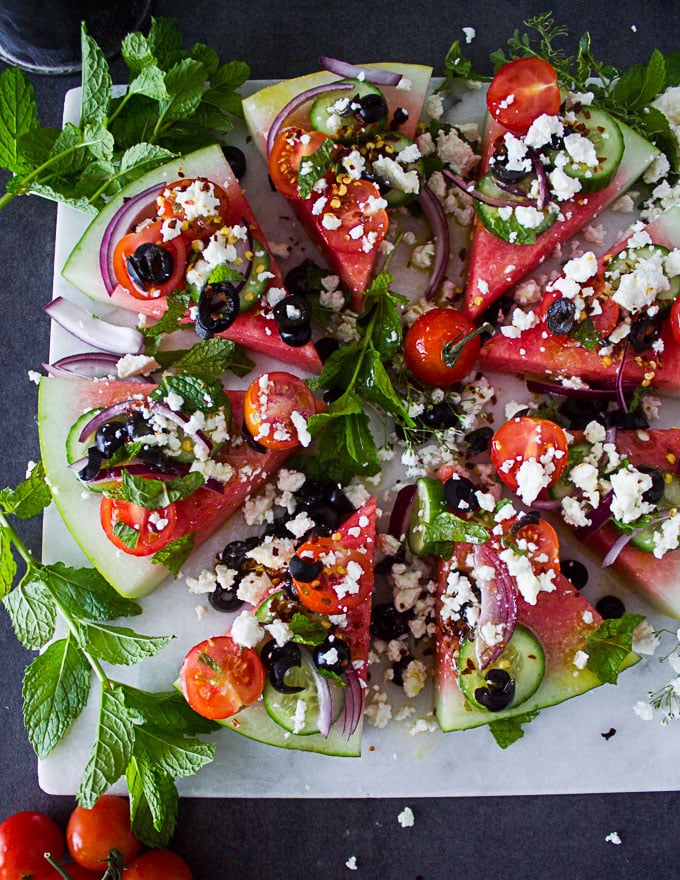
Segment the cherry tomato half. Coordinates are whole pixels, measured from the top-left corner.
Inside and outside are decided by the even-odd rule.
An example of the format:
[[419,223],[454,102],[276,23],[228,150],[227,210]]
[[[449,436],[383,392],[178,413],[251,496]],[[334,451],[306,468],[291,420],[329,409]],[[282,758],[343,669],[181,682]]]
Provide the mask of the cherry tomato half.
[[[371,579],[365,555],[358,550],[345,548],[340,541],[331,536],[314,535],[298,548],[290,567],[291,576],[300,602],[313,611],[323,614],[338,614],[351,610],[361,604],[371,592]],[[305,565],[310,572],[305,573]]]
[[123,871],[123,880],[193,880],[192,874],[186,862],[178,855],[168,850],[149,850],[138,857]]
[[559,540],[557,533],[550,523],[543,519],[523,525],[518,526],[518,519],[503,521],[504,535],[497,541],[499,551],[509,546],[528,556],[534,573],[538,575],[553,571],[557,574],[560,570],[560,563]]
[[126,234],[115,245],[113,257],[113,269],[116,280],[136,299],[154,299],[164,297],[174,289],[184,289],[187,258],[187,248],[182,238],[178,236],[167,241],[163,240],[160,223],[150,223],[139,231]]
[[680,345],[680,298],[676,298],[671,307],[668,319],[671,333],[676,344]]
[[371,181],[361,179],[338,183],[332,183],[324,194],[326,200],[321,215],[321,223],[325,240],[333,250],[348,253],[373,249],[378,246],[384,237],[389,227],[389,220],[378,186]]
[[156,510],[145,508],[129,502],[110,498],[103,494],[100,504],[100,521],[107,538],[117,547],[126,553],[136,556],[145,556],[153,554],[169,543],[173,538],[177,520],[176,508],[173,502],[165,508]]
[[296,127],[288,127],[281,130],[275,139],[268,159],[269,173],[275,188],[285,196],[292,199],[299,198],[298,173],[303,159],[310,156],[317,151],[322,144],[330,138],[322,132],[314,130],[309,131]]
[[157,216],[162,220],[175,220],[179,223],[182,237],[191,240],[206,238],[223,226],[229,215],[229,196],[222,187],[204,178],[186,178],[168,184],[157,197]]
[[[538,495],[540,490],[554,484],[560,477],[567,463],[568,443],[567,437],[563,429],[555,423],[546,419],[524,416],[511,419],[503,424],[496,432],[491,440],[490,449],[491,460],[501,480],[514,491],[518,491],[525,503],[531,503]],[[521,467],[527,462],[537,462],[542,470],[530,475]]]
[[257,442],[269,449],[288,449],[300,445],[306,446],[310,442],[305,433],[307,420],[316,413],[315,399],[310,389],[302,379],[293,374],[283,371],[273,371],[262,375],[251,383],[246,391],[244,399],[244,420],[246,428]]
[[128,799],[111,795],[104,795],[99,797],[92,808],[76,807],[72,813],[67,824],[66,837],[69,852],[73,860],[89,870],[104,870],[106,866],[104,862],[114,848],[122,854],[124,862],[128,862],[140,851],[142,844],[131,831],[129,805]]
[[481,346],[479,336],[472,336],[457,353],[451,353],[456,361],[450,366],[445,361],[445,347],[461,343],[466,336],[475,330],[474,324],[465,314],[450,308],[435,308],[420,315],[406,332],[404,342],[404,358],[407,367],[417,379],[431,386],[447,386],[458,382],[468,374],[476,362]]
[[44,853],[49,852],[56,861],[60,861],[64,852],[64,839],[61,831],[55,822],[44,814],[33,811],[23,811],[10,816],[0,824],[0,880],[20,880],[24,877],[34,877],[38,880],[57,880],[59,875],[44,858]]
[[553,66],[543,59],[532,57],[514,60],[502,66],[494,76],[487,93],[487,106],[492,116],[503,126],[513,133],[521,135],[526,133],[534,120],[543,114],[554,115],[559,111],[561,97],[556,72]]
[[185,657],[180,670],[181,688],[185,698],[194,711],[207,718],[220,719],[230,717],[259,698],[264,688],[266,673],[258,654],[254,650],[238,645],[228,634],[208,639],[194,646]]

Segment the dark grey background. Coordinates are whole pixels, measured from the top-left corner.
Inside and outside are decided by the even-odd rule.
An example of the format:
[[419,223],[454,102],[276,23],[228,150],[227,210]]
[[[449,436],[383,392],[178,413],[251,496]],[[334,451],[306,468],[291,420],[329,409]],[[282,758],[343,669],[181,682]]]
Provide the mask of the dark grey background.
[[[260,880],[357,877],[366,880],[441,880],[465,876],[490,880],[505,878],[615,878],[619,879],[679,877],[677,840],[679,792],[634,794],[500,798],[411,799],[416,825],[402,830],[396,818],[405,804],[402,800],[182,800],[173,848],[187,858],[197,880]],[[300,0],[293,2],[230,0],[157,0],[154,13],[178,19],[188,46],[197,40],[214,45],[223,60],[237,58],[249,62],[254,78],[283,77],[318,68],[318,55],[335,55],[351,60],[402,60],[431,64],[441,75],[444,55],[455,38],[464,41],[462,27],[474,26],[477,35],[466,51],[489,73],[488,56],[530,15],[545,11],[547,3],[524,0],[415,0],[411,3],[388,0]],[[47,358],[49,325],[40,308],[50,299],[55,219],[55,206],[34,198],[18,199],[0,213],[0,299],[5,327],[0,348],[2,371],[1,485],[13,485],[23,478],[27,460],[37,458],[36,389],[26,374]],[[574,0],[551,5],[557,20],[568,25],[574,38],[588,29],[597,55],[620,67],[647,60],[654,46],[667,53],[680,48],[680,4],[672,0],[649,0],[645,3]],[[0,685],[0,819],[23,808],[43,810],[64,824],[74,800],[47,796],[37,788],[36,763],[21,723],[21,677],[30,655],[16,643],[5,613],[0,611],[0,632],[3,670]],[[80,83],[78,76],[53,77],[33,77],[43,124],[59,124],[64,91]],[[36,521],[23,529],[30,547],[39,552],[40,528]],[[622,845],[614,846],[604,839],[616,829]],[[359,870],[350,872],[344,862],[355,854]],[[114,70],[122,78],[123,65],[114,61]]]

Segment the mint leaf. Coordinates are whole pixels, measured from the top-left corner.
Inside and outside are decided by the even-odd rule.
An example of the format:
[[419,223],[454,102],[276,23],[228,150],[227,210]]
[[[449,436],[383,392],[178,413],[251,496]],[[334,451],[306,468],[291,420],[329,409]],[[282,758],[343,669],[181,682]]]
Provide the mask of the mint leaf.
[[58,562],[42,567],[42,576],[62,605],[75,617],[80,619],[87,618],[97,621],[106,621],[122,617],[135,616],[142,613],[141,606],[134,600],[123,597],[93,568],[70,568]]
[[328,138],[309,156],[303,157],[298,172],[298,186],[300,198],[304,199],[310,196],[315,183],[332,167],[332,160],[335,149],[335,145],[332,139]]
[[152,54],[161,68],[166,71],[180,59],[184,54],[182,46],[182,34],[175,20],[161,17],[157,18],[152,18],[148,36],[148,41]]
[[152,564],[163,564],[177,579],[180,575],[182,566],[191,554],[195,545],[196,533],[192,532],[170,542],[162,548],[154,553],[151,558]]
[[161,318],[152,326],[143,328],[144,335],[147,345],[157,339],[159,340],[165,335],[167,335],[177,330],[182,322],[191,303],[191,297],[186,292],[180,291],[173,291],[166,297],[167,309]]
[[90,685],[90,667],[80,648],[71,635],[52,643],[26,668],[23,684],[23,703],[24,723],[32,746],[39,757],[45,758],[62,738],[71,724],[78,716],[87,702]]
[[214,378],[210,379],[183,372],[181,375],[165,376],[149,396],[153,400],[162,401],[170,394],[177,394],[182,400],[181,408],[184,413],[190,414],[198,410],[207,413],[214,412],[221,407],[229,407],[229,400],[220,381]]
[[415,423],[408,413],[403,402],[396,391],[377,351],[371,347],[367,351],[359,374],[357,378],[357,388],[360,394],[367,400],[393,416],[403,424],[413,427]]
[[174,154],[170,151],[160,146],[147,143],[138,143],[125,150],[120,160],[120,174],[128,180],[139,176],[169,160]]
[[39,572],[29,571],[17,587],[4,598],[3,603],[9,614],[16,636],[23,645],[30,650],[39,650],[53,637],[56,621],[56,609],[48,588]]
[[601,682],[616,684],[622,665],[632,650],[633,633],[637,626],[645,619],[643,615],[625,612],[621,618],[604,620],[597,630],[589,634],[586,645],[584,649],[588,655],[587,668],[597,676]]
[[312,619],[301,613],[297,612],[293,616],[289,625],[293,633],[293,641],[302,644],[314,646],[321,644],[328,638],[328,630],[322,626],[320,621]]
[[140,32],[133,32],[125,35],[121,44],[121,55],[124,61],[133,77],[140,73],[146,68],[155,66],[156,62],[152,49],[145,35]]
[[169,636],[156,636],[142,635],[129,628],[110,625],[106,626],[100,623],[83,624],[82,630],[88,646],[88,651],[98,658],[112,664],[127,666],[133,665],[147,658],[154,656],[170,643],[173,637]]
[[113,524],[113,535],[123,543],[128,549],[133,550],[137,548],[140,538],[140,532],[133,527],[117,519]]
[[219,337],[215,337],[196,343],[172,364],[177,372],[187,373],[210,382],[216,379],[227,370],[234,357],[237,347],[234,342]]
[[126,780],[130,801],[130,813],[136,836],[148,846],[165,848],[169,841],[178,815],[178,793],[172,777],[133,755],[126,771]]
[[155,728],[173,733],[193,735],[210,733],[222,729],[218,723],[199,715],[192,710],[182,695],[176,690],[153,693],[144,691],[125,685],[122,690],[130,718],[137,723],[148,723]]
[[176,778],[186,777],[194,774],[214,758],[215,746],[148,726],[136,727],[135,740],[135,754],[136,758]]
[[488,726],[497,744],[500,748],[505,749],[524,736],[522,725],[527,724],[534,720],[539,714],[539,710],[536,710],[519,715],[515,715],[508,718],[490,722]]
[[427,544],[438,545],[437,554],[444,558],[450,558],[454,551],[454,543],[461,542],[469,542],[475,544],[482,544],[489,540],[490,534],[484,527],[475,522],[462,519],[448,510],[438,514],[431,523],[423,523],[422,541]]
[[45,480],[44,466],[39,461],[32,469],[26,479],[15,488],[5,488],[0,491],[0,508],[6,513],[25,519],[31,518],[39,513],[50,504],[52,500],[50,490]]
[[159,101],[159,123],[163,125],[173,122],[183,120],[195,112],[201,101],[205,84],[205,73],[202,63],[190,59],[184,59],[176,64],[166,73],[165,80],[168,95],[168,99]]
[[83,25],[81,36],[82,64],[82,90],[80,124],[83,129],[87,124],[104,122],[107,116],[112,92],[112,81],[108,65],[102,51],[94,39],[87,34]]
[[27,75],[17,67],[8,67],[0,76],[0,164],[12,173],[21,175],[31,170],[31,163],[26,161],[21,145],[24,135],[31,133],[39,128],[37,108],[33,86]]
[[100,694],[100,707],[95,741],[81,779],[77,796],[79,804],[90,809],[100,795],[105,793],[125,772],[131,757],[135,736],[134,727],[129,721],[120,689],[108,681],[101,683]]
[[615,84],[612,95],[614,100],[629,111],[641,112],[665,88],[666,74],[666,68],[664,56],[659,50],[655,48],[647,65],[637,65],[624,72]]
[[17,571],[17,567],[13,555],[11,541],[4,529],[0,528],[0,597],[4,597],[11,591]]
[[204,477],[199,472],[190,472],[185,475],[166,481],[132,475],[127,471],[123,471],[122,482],[119,486],[112,487],[106,492],[110,497],[127,501],[148,509],[157,510],[167,507],[174,502],[190,496],[199,488],[204,485]]
[[138,75],[131,80],[128,87],[129,94],[134,95],[134,94],[143,95],[156,101],[168,101],[169,95],[165,80],[164,73],[159,67],[154,64],[148,64],[139,71]]

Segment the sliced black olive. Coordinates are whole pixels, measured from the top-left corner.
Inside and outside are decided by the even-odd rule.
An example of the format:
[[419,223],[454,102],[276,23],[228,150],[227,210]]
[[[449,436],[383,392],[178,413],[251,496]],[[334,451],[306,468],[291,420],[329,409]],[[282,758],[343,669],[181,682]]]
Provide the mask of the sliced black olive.
[[388,641],[398,638],[408,632],[408,624],[410,617],[409,612],[401,612],[391,603],[380,603],[373,607],[370,626],[371,634],[376,638]]
[[515,535],[524,527],[532,525],[537,525],[541,519],[541,514],[535,510],[531,510],[518,519],[511,528],[511,534]]
[[269,450],[262,444],[255,440],[245,424],[244,424],[241,431],[243,439],[252,450],[261,454],[266,454]]
[[306,559],[295,555],[291,559],[289,565],[289,572],[292,578],[303,583],[311,583],[316,579],[323,569],[323,563],[319,560]]
[[335,484],[328,495],[328,500],[331,507],[339,513],[344,519],[354,512],[355,508],[353,504],[340,486]]
[[388,114],[388,105],[383,95],[374,93],[369,93],[361,97],[357,96],[350,102],[351,111],[365,124],[369,125],[377,123],[386,118]]
[[149,423],[141,413],[136,412],[129,416],[125,423],[125,429],[130,440],[134,441],[140,439],[153,433],[153,429]]
[[399,107],[395,109],[389,125],[389,130],[396,130],[402,126],[409,119],[409,113],[405,108]]
[[332,387],[334,388],[325,389],[322,395],[323,401],[328,405],[329,405],[340,398],[344,392],[344,390],[337,387]]
[[604,411],[607,407],[608,403],[597,398],[588,398],[575,397],[567,398],[558,408],[558,412],[569,421],[569,426],[575,430],[583,430],[591,421],[596,420],[604,422]]
[[223,564],[229,568],[239,570],[247,558],[248,553],[260,544],[260,538],[257,536],[252,536],[242,540],[233,540],[226,544],[220,555],[220,559]]
[[490,170],[495,178],[500,181],[505,183],[512,184],[518,183],[528,177],[532,170],[532,166],[529,161],[527,169],[511,169],[508,167],[509,161],[509,157],[507,148],[503,139],[499,139],[494,143],[495,149],[489,163]]
[[457,412],[445,401],[441,401],[427,408],[417,417],[417,421],[425,427],[435,429],[442,429],[455,427],[460,423],[460,418]]
[[574,327],[576,310],[574,301],[561,297],[552,302],[546,311],[545,320],[546,324],[551,332],[557,335],[567,335]]
[[233,611],[239,608],[244,604],[244,600],[239,598],[237,594],[238,584],[236,580],[230,587],[223,587],[218,583],[213,591],[208,594],[208,598],[210,605],[218,611],[225,612]]
[[312,333],[310,324],[291,330],[283,330],[279,328],[279,336],[284,343],[292,347],[300,347],[307,344],[310,341]]
[[309,324],[311,317],[311,306],[305,296],[298,294],[291,294],[278,301],[272,310],[276,321],[280,329],[287,331],[292,331]]
[[403,686],[403,675],[409,665],[413,659],[410,655],[406,654],[392,664],[391,668],[393,673],[392,682],[399,686]]
[[636,352],[640,353],[649,349],[652,345],[660,336],[659,320],[657,316],[640,315],[632,324],[629,332],[628,339],[630,344]]
[[89,481],[95,479],[99,472],[103,459],[101,452],[94,446],[88,448],[87,453],[87,462],[84,466],[78,473],[80,480]]
[[339,348],[339,344],[338,340],[332,337],[322,337],[315,342],[315,347],[321,361],[324,362]]
[[642,495],[642,500],[650,504],[657,504],[663,496],[665,487],[664,475],[656,468],[642,465],[636,469],[650,476],[652,480],[652,484],[650,488],[645,491]]
[[510,705],[515,695],[515,682],[506,670],[492,667],[485,676],[485,687],[476,689],[474,693],[475,700],[490,711],[495,712],[501,711]]
[[175,260],[169,250],[156,243],[146,242],[137,247],[134,253],[127,257],[127,269],[132,280],[141,287],[145,289],[153,285],[160,285],[169,280],[175,269]]
[[236,178],[240,179],[246,175],[247,165],[246,157],[243,151],[237,147],[230,145],[223,145],[222,151]]
[[127,433],[125,424],[115,421],[109,421],[99,426],[95,433],[94,440],[95,445],[104,458],[109,458],[120,448],[125,444],[127,437]]
[[331,480],[313,479],[306,479],[302,486],[294,492],[294,496],[298,509],[310,510],[318,504],[329,498],[331,494],[337,487],[337,483]]
[[299,686],[293,686],[285,684],[285,677],[290,668],[301,666],[302,659],[300,646],[293,642],[288,642],[280,647],[274,640],[270,640],[263,648],[260,655],[263,664],[269,671],[269,679],[272,686],[281,693],[298,693],[304,689]]
[[453,477],[448,479],[444,485],[444,494],[447,503],[452,510],[457,513],[468,513],[473,512],[479,509],[480,505],[476,495],[477,490],[474,484],[470,480],[465,477]]
[[619,409],[612,410],[607,413],[607,421],[610,426],[626,429],[636,430],[649,428],[649,422],[642,409],[639,407],[631,412],[624,412]]
[[349,666],[351,662],[351,653],[347,644],[340,638],[334,636],[330,636],[325,641],[313,648],[313,660],[315,665],[318,669],[338,674],[342,674]]
[[306,296],[314,292],[318,292],[314,286],[310,283],[312,277],[324,271],[312,260],[307,258],[287,272],[284,279],[286,290],[292,295],[299,295]]
[[210,339],[216,334],[227,329],[237,319],[240,309],[240,302],[239,295],[234,285],[229,282],[220,282],[213,284],[207,284],[201,292],[198,305],[198,312],[195,323],[196,332],[203,339]]
[[486,426],[474,430],[465,435],[464,439],[467,445],[467,454],[473,456],[485,452],[488,448],[494,433],[492,428]]
[[589,578],[588,568],[581,562],[575,559],[566,559],[560,561],[560,571],[573,585],[577,590],[581,590],[587,585]]
[[600,599],[596,605],[596,609],[603,619],[617,619],[623,616],[625,609],[623,602],[617,597],[612,595],[608,595]]

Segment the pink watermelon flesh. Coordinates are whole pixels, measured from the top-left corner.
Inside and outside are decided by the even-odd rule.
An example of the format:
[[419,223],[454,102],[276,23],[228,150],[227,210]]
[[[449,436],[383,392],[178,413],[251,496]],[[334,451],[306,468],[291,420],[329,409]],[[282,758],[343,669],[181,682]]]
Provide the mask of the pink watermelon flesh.
[[[505,292],[547,258],[557,246],[573,236],[628,188],[642,173],[655,157],[655,148],[625,125],[621,124],[625,145],[624,155],[612,182],[603,190],[560,204],[562,219],[558,219],[531,245],[520,245],[509,243],[489,232],[478,217],[475,222],[471,246],[465,295],[465,310],[472,319],[479,318],[487,308]],[[481,173],[487,172],[494,140],[505,131],[497,122],[490,121],[485,136],[484,161]]]
[[[588,383],[601,386],[614,385],[620,363],[620,354],[609,363],[604,363],[597,350],[587,350],[573,339],[552,334],[543,322],[522,332],[519,338],[510,338],[499,333],[485,344],[480,353],[480,365],[482,369],[517,375],[537,376],[551,379],[557,377],[578,377]],[[671,395],[680,393],[680,349],[666,325],[662,333],[664,348],[661,366],[655,373],[654,386],[662,393]],[[645,227],[653,242],[671,249],[680,246],[680,208],[675,208]],[[622,377],[640,385],[649,367],[637,362],[634,356],[627,356]],[[625,235],[600,258],[598,274],[602,273],[608,259],[626,246],[629,235]]]
[[[600,625],[601,617],[564,576],[558,575],[554,592],[539,592],[536,605],[529,605],[518,593],[518,622],[530,630],[542,645],[545,655],[545,674],[539,688],[529,699],[517,706],[498,712],[489,712],[472,706],[464,697],[458,685],[455,657],[460,643],[456,638],[447,637],[442,627],[438,627],[436,651],[436,677],[435,714],[443,732],[473,728],[548,707],[584,693],[600,685],[599,679],[587,668],[580,669],[573,663],[577,651],[585,649],[588,634]],[[445,585],[448,563],[442,563],[438,579],[440,595]]]

